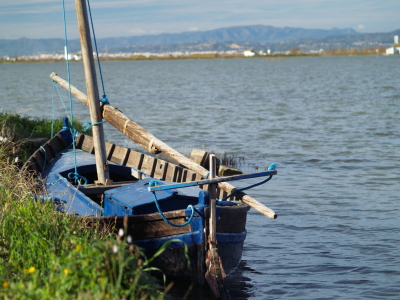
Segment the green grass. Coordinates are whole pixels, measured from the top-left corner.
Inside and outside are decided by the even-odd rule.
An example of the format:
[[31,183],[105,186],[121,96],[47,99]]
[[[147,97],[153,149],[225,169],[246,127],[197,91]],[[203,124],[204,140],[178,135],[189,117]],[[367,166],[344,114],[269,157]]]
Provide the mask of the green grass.
[[[147,273],[149,261],[138,248],[121,240],[98,224],[89,224],[86,218],[71,216],[56,210],[54,203],[35,200],[29,194],[37,187],[34,179],[27,174],[19,175],[19,167],[9,159],[15,144],[12,142],[0,143],[0,299],[7,299],[161,299],[165,296],[159,291],[163,288]],[[37,134],[48,131],[40,123],[35,127],[30,127],[29,134]],[[0,129],[5,121],[9,122],[12,118],[0,118]],[[12,120],[23,120],[27,125],[29,121],[14,116]],[[16,131],[21,124],[14,123]]]
[[[13,142],[13,146],[14,148],[11,156],[15,157],[19,156],[19,165],[21,166],[39,146],[29,140],[33,138],[50,138],[52,133],[55,134],[62,129],[62,120],[61,118],[54,120],[54,125],[51,119],[41,118],[31,118],[17,114],[19,113],[6,113],[0,111],[0,136],[8,138],[6,140]],[[75,119],[74,120],[74,129],[80,132],[84,132],[82,123]],[[91,135],[91,128],[85,134]]]

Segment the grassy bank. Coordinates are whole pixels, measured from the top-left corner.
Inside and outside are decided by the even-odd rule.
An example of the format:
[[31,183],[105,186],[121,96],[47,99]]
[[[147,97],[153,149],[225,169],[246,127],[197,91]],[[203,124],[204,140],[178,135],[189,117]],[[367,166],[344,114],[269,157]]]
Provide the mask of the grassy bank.
[[[18,146],[18,138],[37,136],[49,136],[49,120],[29,119],[14,115],[1,114],[0,119],[0,127],[3,137],[7,136],[7,141],[0,141],[0,299],[160,299],[164,297],[157,282],[147,274],[148,261],[138,248],[129,245],[114,234],[97,224],[88,225],[88,220],[81,217],[67,215],[55,209],[55,204],[49,201],[34,200],[30,193],[35,190],[37,183],[27,174],[20,175],[18,165],[10,157]],[[59,122],[56,127],[62,127]]]
[[[62,120],[61,118],[54,120],[54,124],[51,119],[30,118],[15,113],[6,113],[0,111],[0,140],[5,139],[8,141],[13,143],[12,151],[10,156],[19,158],[20,167],[39,146],[34,140],[36,138],[50,138],[52,134],[56,133],[62,129]],[[75,119],[74,122],[74,128],[79,132],[84,132],[82,123]],[[91,135],[91,131],[90,129],[85,133]]]
[[10,150],[10,144],[0,143],[0,298],[6,299],[160,299],[164,296],[159,292],[160,288],[154,280],[146,274],[147,260],[136,247],[128,245],[103,229],[98,225],[88,226],[88,222],[83,218],[67,215],[56,210],[53,203],[34,200],[29,194],[34,188],[35,182],[27,175],[19,176],[17,166],[6,162]]

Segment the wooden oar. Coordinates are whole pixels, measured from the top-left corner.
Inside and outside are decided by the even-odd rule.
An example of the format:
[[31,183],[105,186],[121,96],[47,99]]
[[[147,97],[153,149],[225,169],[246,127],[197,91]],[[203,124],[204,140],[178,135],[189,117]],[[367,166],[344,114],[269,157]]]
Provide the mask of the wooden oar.
[[[194,162],[169,146],[163,142],[139,125],[131,120],[120,111],[110,105],[105,105],[103,108],[102,115],[105,120],[132,140],[143,147],[151,153],[155,154],[156,153],[163,152],[194,172],[205,178],[209,172],[209,171]],[[273,219],[277,218],[277,214],[272,210],[248,195],[242,192],[239,192],[235,194],[240,197],[243,202],[267,217]],[[71,85],[71,94],[86,105],[88,105],[87,96],[76,88]],[[61,86],[68,90],[68,82],[63,79],[53,72],[50,77]],[[219,188],[230,194],[236,191],[236,188],[228,183],[224,182],[218,184]]]

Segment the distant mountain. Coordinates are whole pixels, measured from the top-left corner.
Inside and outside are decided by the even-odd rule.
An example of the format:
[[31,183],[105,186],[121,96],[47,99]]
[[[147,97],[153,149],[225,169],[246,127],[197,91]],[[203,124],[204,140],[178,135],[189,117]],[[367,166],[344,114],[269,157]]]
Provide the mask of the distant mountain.
[[[282,28],[260,25],[253,26],[238,26],[205,31],[195,31],[170,34],[164,34],[98,39],[97,42],[100,52],[140,52],[144,51],[155,52],[182,51],[219,51],[248,48],[259,48],[264,49],[268,48],[274,51],[287,51],[294,45],[303,50],[313,49],[349,48],[347,47],[358,48],[368,47],[363,45],[391,45],[394,33],[361,34],[349,28],[342,29],[336,28],[330,30],[295,28],[288,27]],[[39,53],[63,53],[64,45],[63,39],[31,39],[23,38],[14,40],[0,39],[0,56],[16,56]],[[69,40],[69,49],[71,53],[80,51],[79,39]]]

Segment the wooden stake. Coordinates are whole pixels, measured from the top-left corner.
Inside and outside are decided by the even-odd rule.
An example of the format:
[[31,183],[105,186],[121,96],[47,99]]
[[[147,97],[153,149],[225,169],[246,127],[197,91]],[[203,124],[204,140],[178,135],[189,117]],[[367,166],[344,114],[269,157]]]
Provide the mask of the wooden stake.
[[[205,178],[209,171],[202,167],[164,143],[138,124],[131,120],[120,111],[110,105],[105,105],[102,114],[104,119],[131,139],[146,149],[150,149],[154,153],[161,151],[168,155],[189,169]],[[242,197],[241,201],[271,219],[276,219],[277,215],[274,211],[250,196],[242,192],[235,194]],[[71,93],[79,100],[88,106],[88,100],[87,96],[71,85]],[[53,72],[49,77],[52,79],[63,87],[68,90],[68,82],[63,79]],[[230,194],[237,189],[228,183],[218,183],[218,187]]]
[[[210,184],[209,195],[210,193],[210,236],[211,242],[210,246],[215,246],[216,244],[216,228],[217,224],[216,217],[216,195],[217,185],[215,184]],[[210,174],[209,178],[213,179],[214,178],[216,177],[216,157],[213,153],[209,155],[210,159]]]
[[110,180],[107,164],[105,144],[103,129],[102,119],[100,108],[99,97],[96,73],[93,56],[93,51],[91,43],[90,31],[85,0],[75,0],[76,11],[77,15],[83,62],[86,82],[88,105],[90,110],[91,122],[93,124],[97,124],[92,127],[94,147],[95,149],[96,165],[98,180],[101,184],[105,185]]

